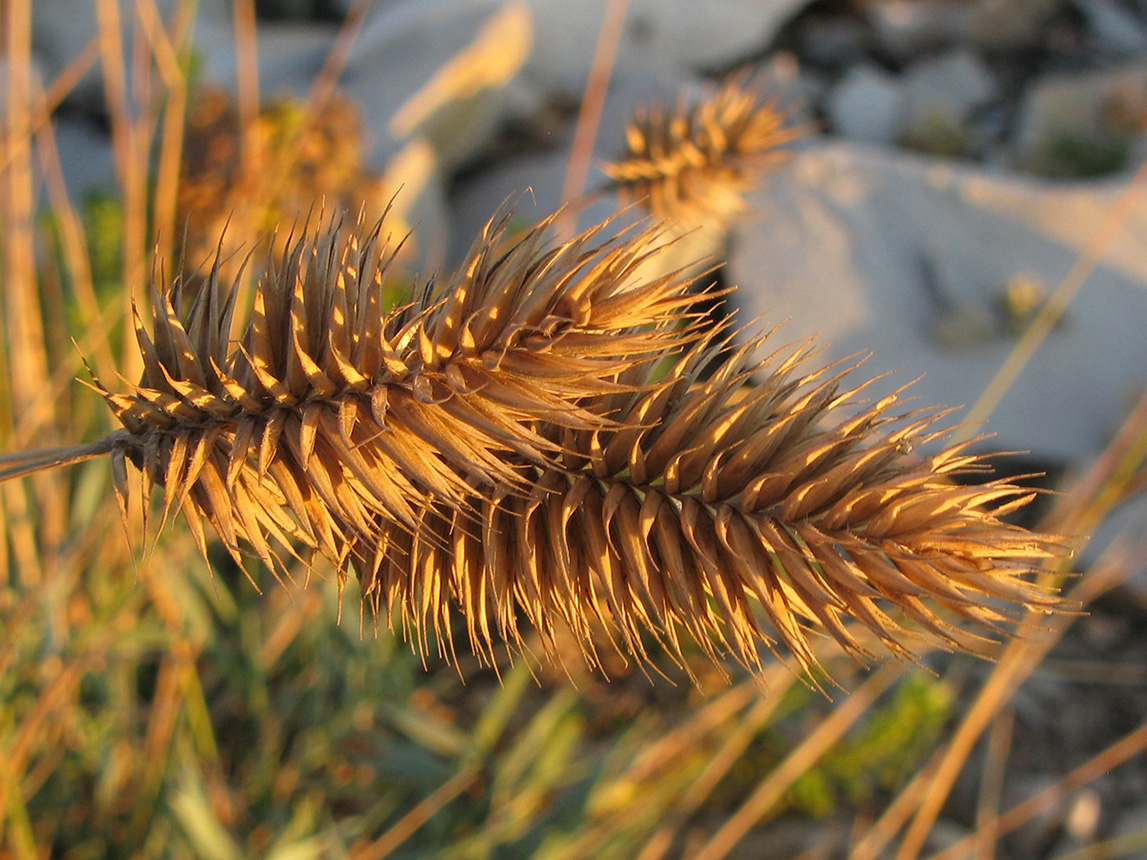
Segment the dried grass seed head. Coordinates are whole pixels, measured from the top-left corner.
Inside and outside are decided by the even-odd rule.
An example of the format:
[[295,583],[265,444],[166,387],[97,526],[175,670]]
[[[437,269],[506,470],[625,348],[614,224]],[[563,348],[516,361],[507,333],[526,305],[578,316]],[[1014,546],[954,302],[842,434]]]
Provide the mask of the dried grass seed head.
[[743,76],[735,76],[720,86],[712,96],[692,103],[681,98],[672,110],[658,103],[638,110],[627,128],[627,151],[624,158],[603,168],[613,181],[623,202],[641,202],[657,220],[694,225],[717,223],[727,226],[746,209],[743,195],[754,187],[763,171],[788,156],[780,147],[803,134],[799,128],[786,127],[786,119],[774,100],[762,104],[759,93]]
[[497,642],[525,649],[523,626],[535,627],[551,656],[561,659],[558,628],[568,628],[591,664],[603,634],[620,650],[646,661],[650,638],[688,667],[687,640],[716,662],[727,651],[752,671],[761,669],[761,650],[780,645],[807,669],[818,664],[811,637],[819,630],[859,657],[871,653],[858,628],[895,655],[908,656],[917,636],[955,648],[978,649],[983,640],[953,623],[962,618],[995,633],[1026,609],[1054,610],[1058,599],[1027,580],[1039,559],[1064,554],[1063,541],[1010,525],[1000,517],[1029,499],[1029,491],[998,480],[964,487],[947,479],[982,462],[959,446],[920,458],[906,452],[941,439],[940,413],[898,413],[895,393],[852,412],[866,383],[848,389],[841,367],[802,372],[809,345],[756,361],[764,334],[703,375],[725,342],[691,324],[693,296],[672,276],[632,287],[632,273],[659,252],[655,232],[608,238],[608,223],[556,246],[545,238],[546,223],[510,240],[505,216],[489,225],[459,270],[403,308],[384,310],[380,290],[389,258],[375,230],[335,226],[301,235],[259,277],[251,320],[236,343],[231,336],[238,290],[214,269],[184,315],[180,283],[153,290],[150,326],[135,314],[144,378],[116,393],[95,382],[125,427],[107,439],[75,448],[4,457],[0,480],[110,452],[117,498],[126,510],[129,459],[139,468],[141,496],[162,484],[165,514],[182,509],[203,551],[206,518],[238,561],[247,550],[281,573],[283,549],[310,564],[321,553],[344,575],[353,566],[368,606],[398,616],[421,648],[453,649],[455,613],[461,613],[473,650],[493,661]]
[[389,258],[376,229],[329,227],[297,238],[258,278],[251,321],[235,346],[231,336],[238,284],[222,282],[217,265],[183,317],[180,280],[170,289],[153,288],[151,332],[137,311],[134,324],[145,367],[142,381],[116,393],[95,382],[126,429],[115,436],[112,453],[117,496],[126,503],[126,460],[140,468],[140,493],[162,484],[165,514],[182,507],[203,550],[205,517],[237,560],[247,547],[276,571],[286,570],[274,547],[322,553],[344,571],[353,546],[360,553],[373,542],[379,520],[405,531],[420,529],[421,511],[432,503],[468,511],[476,494],[529,492],[526,468],[551,465],[560,447],[545,428],[588,429],[610,425],[611,417],[582,408],[581,402],[619,390],[618,369],[658,357],[681,335],[677,330],[695,299],[671,277],[622,293],[618,287],[657,243],[652,231],[603,243],[604,224],[557,246],[546,240],[547,222],[508,242],[508,214],[491,223],[459,270],[400,309],[385,310],[381,293]]
[[603,395],[585,407],[617,418],[611,427],[549,430],[563,450],[559,464],[531,470],[534,493],[475,499],[481,517],[477,529],[458,510],[425,509],[414,532],[379,521],[380,538],[371,549],[384,555],[362,559],[364,597],[378,614],[400,612],[405,629],[425,650],[433,630],[441,650],[451,647],[455,607],[461,611],[473,650],[491,660],[499,640],[524,649],[523,626],[536,628],[551,659],[563,660],[561,626],[571,632],[590,665],[600,665],[596,650],[603,638],[644,664],[652,639],[689,671],[685,643],[690,639],[717,664],[727,652],[754,673],[762,670],[762,652],[778,645],[808,671],[819,665],[813,637],[826,632],[846,651],[863,659],[874,655],[866,640],[899,657],[912,658],[914,641],[981,652],[987,640],[956,625],[963,618],[992,635],[1003,632],[1027,610],[1051,611],[1061,604],[1056,596],[1027,580],[1040,560],[1067,552],[1061,539],[1029,532],[1000,518],[1026,502],[1031,491],[999,480],[966,487],[949,479],[983,462],[956,446],[919,458],[906,452],[944,437],[936,427],[946,412],[896,414],[901,402],[895,393],[850,413],[868,383],[848,388],[841,367],[800,373],[809,345],[756,362],[748,357],[764,337],[723,361],[708,380],[701,373],[722,345],[710,338],[698,344],[657,384],[648,365],[631,372],[632,390]]

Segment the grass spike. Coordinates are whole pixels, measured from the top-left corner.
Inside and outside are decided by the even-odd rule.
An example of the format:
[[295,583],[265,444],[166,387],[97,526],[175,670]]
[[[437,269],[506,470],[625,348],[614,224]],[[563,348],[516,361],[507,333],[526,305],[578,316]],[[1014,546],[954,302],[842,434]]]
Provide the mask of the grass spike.
[[[124,427],[94,444],[0,457],[0,480],[110,454],[116,502],[127,525],[128,460],[141,471],[140,493],[163,486],[161,529],[175,510],[184,512],[197,547],[206,553],[205,519],[239,565],[252,556],[286,580],[286,559],[324,555],[343,581],[353,569],[367,609],[396,620],[417,650],[453,653],[441,639],[459,610],[474,654],[493,662],[496,645],[527,652],[526,626],[538,631],[541,647],[561,663],[565,628],[590,666],[600,666],[599,643],[607,643],[645,665],[658,645],[689,670],[690,648],[718,664],[727,653],[752,673],[763,673],[763,651],[784,649],[816,676],[812,636],[824,633],[860,659],[872,657],[852,627],[866,627],[895,657],[909,656],[913,637],[981,652],[986,638],[955,626],[961,618],[993,637],[1023,608],[1056,609],[1058,598],[1028,581],[1040,559],[1067,553],[1067,541],[1018,528],[1000,518],[1030,499],[1030,490],[996,479],[962,487],[952,477],[979,474],[985,463],[963,443],[923,455],[913,450],[942,443],[944,410],[903,410],[903,389],[868,402],[870,380],[851,384],[858,357],[806,371],[815,346],[809,340],[768,353],[769,333],[743,336],[743,346],[730,350],[731,329],[702,332],[684,277],[633,278],[660,246],[656,229],[611,234],[608,221],[560,244],[547,238],[547,221],[511,239],[507,212],[492,220],[462,266],[393,311],[380,310],[389,257],[375,227],[337,222],[306,228],[257,277],[250,324],[236,339],[231,332],[239,283],[223,284],[216,265],[185,313],[180,284],[154,284],[151,319],[134,315],[143,376],[116,393],[91,380]],[[710,107],[697,110],[696,123],[718,122]],[[748,110],[742,97],[728,94],[730,112]],[[718,143],[730,148],[736,136],[724,127]]]

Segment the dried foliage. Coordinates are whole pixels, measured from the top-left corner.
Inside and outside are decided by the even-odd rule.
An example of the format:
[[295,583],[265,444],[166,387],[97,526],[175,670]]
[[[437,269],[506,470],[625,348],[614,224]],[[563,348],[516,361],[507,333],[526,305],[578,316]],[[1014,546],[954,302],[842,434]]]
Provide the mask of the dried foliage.
[[[273,232],[279,223],[290,223],[307,215],[318,201],[353,212],[364,210],[371,221],[383,212],[393,191],[365,163],[365,131],[356,105],[337,94],[314,107],[292,99],[277,99],[263,107],[247,129],[243,127],[237,106],[227,94],[213,88],[204,89],[188,114],[177,194],[178,226],[188,229],[183,253],[191,267],[211,258],[222,236],[233,251]],[[238,217],[246,230],[224,229]]]
[[785,117],[774,101],[761,104],[758,92],[738,76],[723,84],[711,97],[692,103],[681,98],[672,111],[659,104],[639,109],[627,128],[627,153],[622,160],[604,166],[623,201],[642,203],[656,219],[694,225],[718,223],[727,225],[746,208],[743,195],[755,185],[762,171],[787,156],[780,147],[801,135],[799,128],[785,127]]
[[560,659],[559,628],[568,628],[591,664],[602,631],[625,651],[646,660],[648,633],[686,666],[683,642],[691,637],[714,662],[726,650],[753,671],[761,670],[760,646],[784,645],[806,669],[816,664],[809,630],[822,628],[854,655],[871,651],[846,624],[857,620],[895,655],[909,655],[907,619],[929,640],[972,650],[980,640],[950,622],[959,616],[996,632],[1017,607],[1055,608],[1057,599],[1025,581],[1035,559],[1064,552],[1054,539],[1007,524],[999,517],[1029,500],[1028,492],[1000,481],[962,487],[948,479],[981,463],[959,447],[914,457],[911,448],[937,442],[943,412],[895,414],[895,393],[850,414],[865,386],[845,387],[846,368],[798,373],[811,344],[756,361],[766,334],[727,357],[707,379],[701,372],[726,345],[720,333],[701,334],[691,320],[692,297],[674,277],[622,290],[636,268],[659,251],[654,232],[617,237],[603,244],[604,224],[556,247],[546,243],[546,223],[507,243],[504,218],[484,232],[457,273],[404,308],[384,313],[379,296],[388,260],[375,230],[333,228],[303,235],[269,263],[258,282],[251,322],[234,349],[230,335],[237,291],[214,272],[183,316],[181,282],[154,292],[151,333],[136,313],[136,333],[146,366],[142,381],[117,394],[95,383],[125,428],[89,447],[9,457],[0,479],[110,452],[117,497],[126,513],[129,460],[138,468],[141,498],[162,485],[165,517],[181,507],[204,553],[206,518],[238,562],[248,548],[279,574],[289,572],[279,547],[310,565],[316,552],[334,562],[341,581],[352,568],[371,607],[397,614],[424,651],[434,630],[441,650],[452,647],[452,614],[460,609],[474,651],[492,660],[497,640],[523,649],[522,622],[536,627],[551,655]]
[[[947,411],[895,415],[895,393],[850,416],[844,408],[869,384],[842,388],[847,369],[797,374],[810,346],[752,362],[764,335],[722,362],[710,379],[700,375],[723,345],[710,337],[700,340],[662,380],[648,364],[625,376],[636,387],[582,404],[584,408],[617,419],[611,428],[548,431],[563,452],[558,465],[531,471],[532,493],[479,499],[478,528],[468,513],[439,506],[425,511],[416,531],[379,521],[385,560],[362,559],[364,594],[377,611],[398,609],[425,649],[428,628],[451,642],[451,605],[460,604],[474,651],[489,655],[498,639],[521,645],[519,614],[541,633],[550,658],[561,659],[559,626],[571,630],[588,661],[596,663],[595,628],[605,628],[622,650],[647,660],[644,636],[648,633],[686,668],[682,630],[716,663],[724,649],[752,671],[761,671],[759,646],[780,642],[808,670],[817,665],[810,628],[825,630],[847,651],[859,657],[874,656],[845,622],[858,620],[894,655],[910,658],[913,637],[958,649],[981,650],[984,640],[950,623],[958,616],[997,633],[1018,607],[1054,609],[1059,599],[1024,580],[1035,559],[1063,554],[1063,545],[1000,519],[1029,500],[1029,491],[998,480],[964,487],[950,480],[983,464],[957,447],[914,458],[910,450],[945,436],[934,427]],[[486,626],[492,609],[497,628]]]

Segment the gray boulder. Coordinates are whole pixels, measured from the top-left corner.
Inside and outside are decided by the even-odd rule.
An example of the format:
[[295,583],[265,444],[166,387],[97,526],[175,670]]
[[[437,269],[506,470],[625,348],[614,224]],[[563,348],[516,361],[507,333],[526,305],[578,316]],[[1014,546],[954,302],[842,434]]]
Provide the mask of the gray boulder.
[[828,97],[826,109],[833,130],[843,137],[858,141],[889,144],[895,142],[900,134],[907,102],[907,97],[903,84],[894,76],[873,65],[856,65],[848,71]]
[[[863,375],[898,369],[897,384],[925,374],[913,389],[923,404],[972,405],[1016,343],[1002,308],[1008,285],[1020,276],[1053,289],[1065,275],[1122,190],[1122,183],[1068,184],[1002,175],[940,161],[837,143],[801,152],[753,198],[755,218],[739,226],[727,273],[741,288],[735,299],[745,320],[762,315],[769,323],[789,320],[778,337],[793,341],[820,332],[825,361],[871,350]],[[1134,212],[1068,311],[1066,319],[1050,335],[983,429],[996,434],[990,445],[997,450],[1026,450],[1050,460],[1076,462],[1102,449],[1124,414],[1130,396],[1147,384],[1147,210]],[[981,321],[960,331],[959,317]]]
[[367,20],[350,56],[340,85],[359,103],[373,137],[370,161],[379,168],[411,138],[423,137],[434,145],[444,169],[460,164],[487,145],[505,118],[537,107],[537,99],[514,81],[533,46],[534,26],[529,9],[521,2],[497,0],[411,0],[387,4]]

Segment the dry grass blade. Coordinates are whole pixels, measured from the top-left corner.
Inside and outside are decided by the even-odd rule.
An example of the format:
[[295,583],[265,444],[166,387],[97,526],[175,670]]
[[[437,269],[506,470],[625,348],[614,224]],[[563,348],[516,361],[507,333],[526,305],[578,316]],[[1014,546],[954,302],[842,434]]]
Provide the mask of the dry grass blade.
[[786,157],[782,146],[803,134],[799,128],[785,127],[785,117],[773,101],[761,105],[758,93],[739,76],[723,84],[712,97],[692,105],[681,100],[672,111],[658,105],[639,110],[627,128],[627,154],[621,161],[603,167],[613,180],[622,199],[642,203],[659,220],[697,225],[715,220],[727,225],[746,208],[742,195],[753,187],[762,171]]
[[859,720],[880,695],[895,681],[896,675],[893,667],[885,666],[871,676],[793,750],[791,754],[762,780],[736,811],[695,855],[695,860],[723,860],[748,833],[754,824],[781,800],[785,792]]
[[[582,193],[589,170],[595,141],[627,13],[628,0],[609,0],[605,7],[580,109],[561,198],[568,205]],[[573,234],[576,227],[576,210],[571,207],[564,211],[557,225],[563,235]]]
[[[1010,832],[1061,802],[1075,790],[1091,783],[1128,761],[1142,754],[1147,747],[1147,723],[1144,723],[1076,768],[1056,782],[1014,806],[1002,815],[988,819],[982,826],[990,828],[996,838]],[[972,833],[940,852],[931,856],[928,860],[961,860],[972,856],[978,833]]]
[[[1059,600],[1027,580],[1034,559],[1064,554],[1062,542],[1006,523],[999,516],[1025,502],[1029,491],[1000,481],[961,487],[950,478],[983,464],[957,447],[915,459],[906,452],[945,435],[933,427],[943,413],[894,415],[895,394],[854,415],[843,409],[867,384],[847,390],[832,368],[799,376],[794,372],[810,347],[756,362],[748,359],[765,337],[727,358],[704,383],[700,373],[724,344],[710,337],[695,345],[657,385],[646,366],[621,375],[634,390],[604,395],[585,407],[616,419],[616,425],[589,429],[551,428],[551,439],[563,449],[559,465],[533,470],[534,493],[474,499],[479,524],[454,509],[425,510],[415,531],[380,519],[376,544],[385,554],[358,561],[364,594],[378,612],[401,610],[404,624],[425,649],[431,628],[449,643],[452,606],[460,605],[473,649],[491,658],[496,639],[523,646],[518,622],[523,618],[540,632],[551,657],[561,660],[558,625],[569,627],[591,665],[597,663],[595,644],[603,627],[621,650],[645,661],[648,633],[687,667],[682,642],[693,639],[715,663],[726,650],[754,673],[764,667],[758,648],[779,642],[808,670],[818,665],[809,634],[819,627],[855,656],[871,655],[846,622],[859,621],[894,655],[911,657],[909,642],[916,635],[951,648],[983,650],[985,640],[955,626],[950,619],[963,618],[995,633],[1029,607],[1053,610]],[[765,381],[745,390],[751,376]]]

